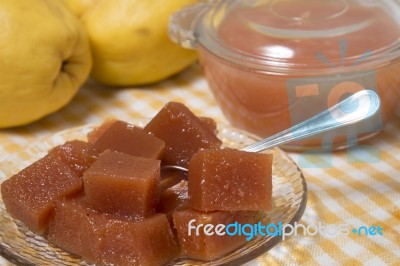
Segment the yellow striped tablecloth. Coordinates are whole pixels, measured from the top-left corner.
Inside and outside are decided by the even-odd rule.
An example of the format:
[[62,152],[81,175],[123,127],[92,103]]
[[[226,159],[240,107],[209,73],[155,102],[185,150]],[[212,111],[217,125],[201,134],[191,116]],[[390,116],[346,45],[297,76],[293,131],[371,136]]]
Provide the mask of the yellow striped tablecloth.
[[[351,228],[378,226],[382,228],[383,235],[365,235],[363,230],[361,235],[351,232],[345,236],[302,235],[292,236],[279,244],[271,250],[247,265],[400,265],[400,118],[386,126],[381,134],[370,142],[368,147],[359,147],[348,151],[319,155],[290,154],[301,166],[306,178],[309,192],[307,208],[300,222],[304,225],[335,225],[346,224]],[[10,154],[22,149],[31,143],[58,131],[91,123],[98,123],[111,116],[127,120],[138,117],[153,117],[163,105],[169,101],[182,101],[197,115],[214,117],[218,123],[228,123],[216,104],[198,65],[194,65],[184,72],[168,80],[152,86],[137,88],[113,89],[102,87],[90,81],[85,84],[70,104],[55,114],[51,115],[32,125],[15,129],[0,130],[0,162]],[[0,257],[0,265],[12,265],[4,259]],[[368,155],[368,163],[361,161]]]

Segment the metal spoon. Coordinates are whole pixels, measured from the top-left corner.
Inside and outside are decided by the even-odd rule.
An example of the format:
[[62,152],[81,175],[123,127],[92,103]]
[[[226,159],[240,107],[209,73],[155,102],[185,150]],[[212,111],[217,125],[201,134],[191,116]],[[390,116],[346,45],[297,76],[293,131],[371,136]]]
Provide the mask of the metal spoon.
[[[324,132],[359,122],[375,115],[380,108],[380,98],[373,90],[363,90],[356,93],[328,109],[307,120],[304,121],[290,128],[273,135],[241,149],[242,151],[253,152],[258,152],[280,145],[290,142],[299,140]],[[164,165],[161,169],[174,169],[186,172],[189,170],[184,167],[173,165]]]

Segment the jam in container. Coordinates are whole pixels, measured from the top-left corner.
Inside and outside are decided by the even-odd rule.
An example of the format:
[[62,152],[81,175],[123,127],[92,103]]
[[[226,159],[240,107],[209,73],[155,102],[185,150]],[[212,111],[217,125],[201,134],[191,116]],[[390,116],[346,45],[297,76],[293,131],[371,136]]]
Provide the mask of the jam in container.
[[[354,93],[364,89],[375,90],[380,97],[382,104],[380,112],[368,120],[292,144],[286,148],[296,149],[315,148],[337,149],[353,145],[378,133],[393,114],[400,95],[400,5],[397,1],[364,0],[222,0],[220,1],[204,1],[180,11],[171,18],[170,29],[171,39],[187,48],[197,49],[206,78],[218,104],[227,118],[233,125],[263,137],[272,135],[304,120],[328,108]],[[349,112],[356,110],[343,110]]]

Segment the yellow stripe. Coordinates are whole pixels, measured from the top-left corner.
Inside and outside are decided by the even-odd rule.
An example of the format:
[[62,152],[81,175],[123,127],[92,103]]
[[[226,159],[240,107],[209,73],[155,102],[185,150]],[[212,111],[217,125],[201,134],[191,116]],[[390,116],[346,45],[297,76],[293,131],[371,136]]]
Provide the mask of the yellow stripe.
[[[389,225],[385,224],[384,221],[380,221],[370,215],[358,205],[354,204],[350,199],[348,199],[344,193],[338,189],[333,187],[331,187],[323,190],[327,193],[351,215],[363,221],[378,221],[380,225],[387,228]],[[396,255],[378,244],[372,245],[368,245],[368,242],[361,237],[355,237],[353,240],[370,251],[372,253],[378,256],[384,261],[388,264],[388,258]],[[340,177],[350,178],[341,171],[335,168],[330,168],[325,171],[334,178],[342,179]],[[349,179],[347,182],[342,180],[346,185],[351,186],[354,190],[365,185],[360,182],[351,179],[349,183]],[[312,181],[321,184],[323,182],[316,178]],[[326,210],[324,211],[329,212],[329,216],[336,216],[336,215]],[[326,221],[328,217],[327,218],[325,214],[322,220]],[[323,204],[323,200],[321,200],[320,204]],[[384,208],[386,205],[380,206]],[[369,198],[371,196],[365,195]],[[377,205],[380,203],[376,201]],[[390,236],[385,235],[386,238]]]

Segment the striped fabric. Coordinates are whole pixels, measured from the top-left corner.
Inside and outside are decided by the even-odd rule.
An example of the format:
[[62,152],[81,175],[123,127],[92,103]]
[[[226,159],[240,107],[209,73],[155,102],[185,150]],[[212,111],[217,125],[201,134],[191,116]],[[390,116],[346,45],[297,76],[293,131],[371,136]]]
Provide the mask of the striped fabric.
[[[328,154],[290,154],[302,167],[308,184],[309,194],[307,208],[300,222],[304,225],[335,225],[346,224],[351,229],[363,226],[368,227],[374,226],[383,228],[383,235],[365,235],[362,230],[360,235],[351,231],[345,236],[299,235],[291,237],[257,259],[248,263],[250,265],[400,265],[400,121],[394,121],[386,126],[383,132],[366,146],[336,153],[332,156]],[[126,120],[136,117],[151,117],[168,101],[182,101],[198,115],[214,117],[218,123],[227,123],[212,96],[198,66],[195,65],[183,73],[169,80],[152,86],[136,88],[114,89],[102,87],[90,81],[84,86],[70,104],[58,112],[34,124],[24,127],[0,131],[0,160],[3,161],[6,156],[54,132],[91,123],[99,123],[108,117],[116,117]],[[0,265],[13,265],[8,263],[0,257]],[[369,156],[368,164],[361,159]],[[315,165],[322,166],[318,169]]]

